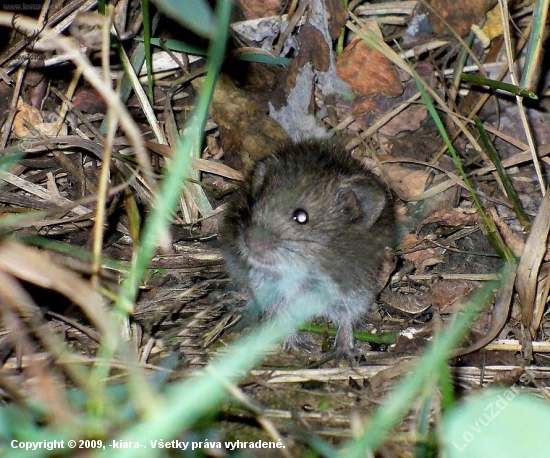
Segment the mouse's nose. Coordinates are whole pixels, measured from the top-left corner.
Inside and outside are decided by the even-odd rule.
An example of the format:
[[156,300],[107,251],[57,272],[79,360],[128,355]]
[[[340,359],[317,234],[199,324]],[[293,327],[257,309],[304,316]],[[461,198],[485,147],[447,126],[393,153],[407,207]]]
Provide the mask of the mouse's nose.
[[249,249],[257,256],[263,257],[262,255],[277,249],[278,243],[277,237],[273,232],[261,225],[257,225],[249,228],[244,234],[244,240]]

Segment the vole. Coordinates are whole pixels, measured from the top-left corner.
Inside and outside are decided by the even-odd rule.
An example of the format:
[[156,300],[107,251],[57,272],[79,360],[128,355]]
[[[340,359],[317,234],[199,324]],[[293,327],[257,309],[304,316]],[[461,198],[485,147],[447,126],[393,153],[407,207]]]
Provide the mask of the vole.
[[[221,232],[222,250],[229,275],[235,283],[249,292],[251,298],[246,307],[269,317],[282,313],[294,314],[297,298],[307,297],[308,315],[327,317],[338,329],[332,353],[340,359],[353,357],[359,352],[354,346],[353,327],[360,317],[368,312],[381,289],[380,270],[394,239],[395,227],[394,207],[391,193],[372,172],[335,142],[309,140],[284,145],[254,165],[240,188],[233,193]],[[297,333],[289,337],[285,344],[286,349],[312,349],[307,337]]]

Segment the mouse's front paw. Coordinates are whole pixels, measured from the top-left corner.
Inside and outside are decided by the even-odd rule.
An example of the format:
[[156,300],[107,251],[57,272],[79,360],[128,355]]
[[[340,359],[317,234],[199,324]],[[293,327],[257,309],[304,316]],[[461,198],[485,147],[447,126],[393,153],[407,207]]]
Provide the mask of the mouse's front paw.
[[345,361],[349,363],[353,366],[357,365],[359,358],[364,355],[364,351],[361,349],[354,346],[343,346],[335,345],[327,354],[330,358],[334,358],[337,364]]
[[315,341],[307,335],[303,333],[295,333],[290,336],[283,344],[283,352],[297,351],[301,352],[312,353],[315,351],[316,345]]

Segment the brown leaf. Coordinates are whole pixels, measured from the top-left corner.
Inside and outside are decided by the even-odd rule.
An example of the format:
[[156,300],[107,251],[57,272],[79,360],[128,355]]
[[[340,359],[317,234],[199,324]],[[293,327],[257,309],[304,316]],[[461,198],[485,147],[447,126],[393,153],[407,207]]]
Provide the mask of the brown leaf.
[[[447,0],[427,0],[427,2],[437,14],[432,12],[428,15],[430,24],[438,35],[450,35],[449,26],[453,28],[460,36],[464,35],[470,32],[471,26],[480,22],[485,16],[487,12],[496,2],[496,0],[463,0],[454,2]],[[430,10],[426,8],[420,8],[419,14]],[[447,22],[448,26],[439,18],[439,14]]]
[[21,101],[18,104],[18,110],[15,116],[13,124],[14,126],[13,130],[15,135],[20,138],[34,138],[37,136],[26,127],[28,125],[35,126],[43,122],[42,116],[39,110]]
[[[250,99],[249,94],[236,86],[233,81],[225,76],[219,78],[215,89],[211,107],[211,116],[219,126],[221,143],[224,150],[224,156],[227,164],[235,169],[240,170],[248,168],[252,163],[268,154],[278,145],[288,139],[287,135],[278,123],[261,110],[254,101]],[[204,78],[196,78],[192,84],[196,90],[201,91]]]
[[[494,300],[494,304],[492,310],[485,308],[483,312],[479,315],[472,327],[470,335],[470,339],[474,338],[471,344],[464,348],[460,348],[453,352],[453,357],[473,352],[482,348],[498,336],[505,325],[510,312],[510,308],[514,289],[514,283],[516,275],[516,267],[515,263],[507,263],[501,273],[501,284]],[[477,334],[481,338],[475,338]]]
[[401,132],[409,131],[413,132],[420,128],[428,113],[427,108],[423,105],[411,105],[405,110],[404,110],[394,117],[378,130],[379,132],[386,136],[393,137],[397,136]]
[[95,90],[80,90],[76,95],[73,100],[74,107],[84,113],[93,114],[99,113],[104,114],[107,110],[107,106],[105,102],[99,93]]
[[434,283],[431,288],[431,304],[438,309],[440,314],[449,314],[456,311],[456,306],[462,306],[466,300],[471,291],[479,285],[479,282],[469,281],[442,280]]
[[279,15],[284,8],[284,0],[236,0],[235,5],[235,10],[247,20]]
[[43,118],[41,113],[38,109],[31,106],[26,103],[20,101],[18,105],[18,111],[14,119],[14,134],[20,138],[36,138],[38,132],[48,137],[61,136],[67,135],[67,128],[66,124],[61,124],[61,127],[56,121],[54,116],[54,122],[43,122]]
[[418,196],[424,192],[428,178],[430,176],[428,171],[424,169],[418,170],[414,170],[397,163],[387,163],[384,168],[390,179],[391,186],[403,200],[411,200],[414,196]]
[[427,310],[431,305],[431,298],[429,294],[402,294],[394,292],[386,288],[380,295],[380,297],[384,303],[406,314],[417,315]]
[[[396,96],[386,95],[382,93],[371,97],[375,107],[371,112],[365,111],[362,121],[367,125],[372,125],[393,110],[405,103],[409,106],[401,111],[378,130],[386,135],[393,136],[406,131],[416,131],[427,116],[427,110],[423,104],[415,104],[409,105],[411,100],[418,94],[418,89],[414,79],[401,70],[396,70],[401,82],[403,89],[401,94]],[[434,88],[439,84],[433,75],[435,74],[434,67],[428,63],[420,62],[413,67],[424,80],[428,84]]]
[[355,91],[364,96],[371,96],[382,93],[391,97],[399,96],[403,90],[400,78],[393,64],[384,55],[368,46],[365,42],[360,39],[355,39],[345,48],[337,62],[337,75],[341,78]]
[[[413,263],[418,274],[423,273],[427,267],[443,262],[443,257],[439,254],[435,248],[422,248],[415,251],[404,253],[402,258]],[[401,248],[406,249],[406,247],[413,247],[419,243],[420,243],[420,238],[413,234],[409,234],[404,237],[400,245]]]
[[472,225],[481,223],[481,219],[475,208],[463,208],[458,208],[444,209],[435,212],[429,217],[424,220],[419,226],[417,230],[418,231],[428,224],[437,223],[449,226]]
[[371,113],[376,111],[377,107],[375,101],[371,98],[366,98],[357,101],[353,104],[352,111],[353,115],[357,117],[364,115],[366,113]]
[[539,211],[533,225],[517,270],[516,286],[522,310],[522,321],[526,328],[530,330],[532,336],[536,336],[548,294],[548,269],[543,262],[547,247],[550,228],[550,193],[547,193],[540,206]]

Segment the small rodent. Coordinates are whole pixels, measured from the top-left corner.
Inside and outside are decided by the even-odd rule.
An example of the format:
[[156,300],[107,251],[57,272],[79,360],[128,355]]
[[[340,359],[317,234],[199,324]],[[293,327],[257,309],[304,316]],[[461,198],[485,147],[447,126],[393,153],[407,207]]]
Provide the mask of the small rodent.
[[[311,140],[284,145],[272,154],[256,163],[241,186],[232,196],[221,233],[222,250],[231,279],[252,294],[247,308],[256,308],[265,315],[270,316],[291,311],[297,295],[310,294],[315,301],[323,298],[314,315],[327,317],[338,329],[333,351],[335,356],[348,358],[357,353],[353,339],[353,326],[369,309],[383,286],[380,280],[380,269],[394,240],[395,226],[394,208],[391,193],[372,172],[335,142]],[[285,347],[310,350],[307,338],[297,333],[287,340]]]

